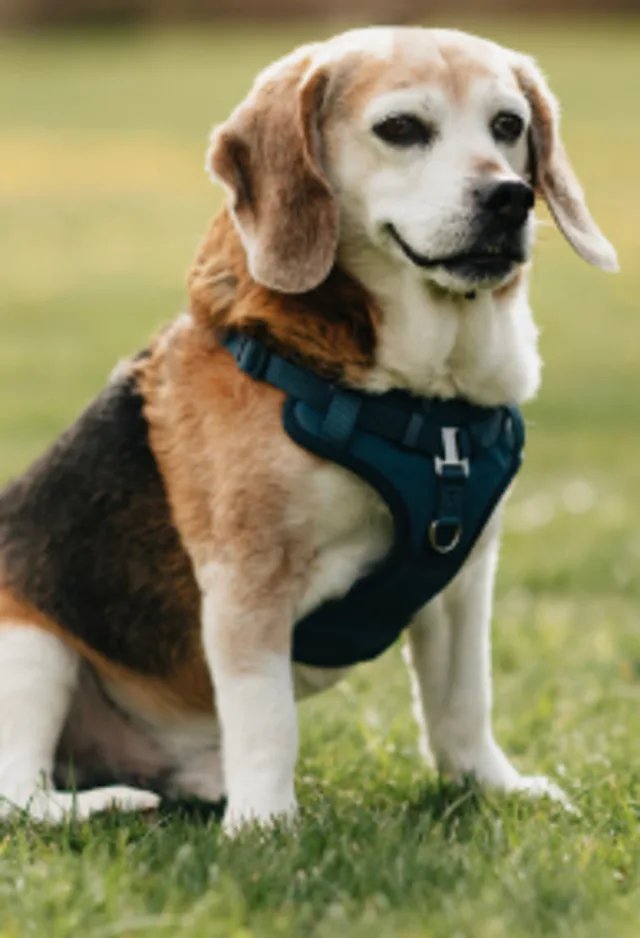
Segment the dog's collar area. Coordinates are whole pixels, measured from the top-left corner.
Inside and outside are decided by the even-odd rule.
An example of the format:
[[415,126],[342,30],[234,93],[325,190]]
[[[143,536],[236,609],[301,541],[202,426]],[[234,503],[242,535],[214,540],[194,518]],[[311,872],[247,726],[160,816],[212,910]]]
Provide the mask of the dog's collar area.
[[239,369],[255,380],[263,381],[284,391],[296,401],[305,403],[324,414],[319,436],[331,447],[346,450],[356,431],[368,433],[410,451],[426,455],[432,459],[437,482],[436,510],[429,526],[427,544],[435,551],[442,554],[454,551],[461,538],[463,527],[463,507],[466,484],[470,474],[470,459],[479,448],[489,449],[503,428],[504,407],[484,408],[459,400],[445,400],[416,397],[404,391],[393,391],[377,395],[337,385],[279,355],[251,336],[231,333],[222,342],[232,354]]
[[351,435],[357,427],[406,448],[447,460],[441,427],[464,428],[468,431],[457,445],[462,445],[461,455],[468,458],[474,445],[489,447],[497,435],[504,408],[478,406],[461,399],[446,400],[418,397],[400,390],[377,394],[342,386],[326,379],[271,350],[260,341],[246,334],[230,333],[221,342],[231,352],[239,369],[255,380],[266,382],[319,410],[327,412],[322,433],[336,444],[346,446]]
[[234,333],[222,340],[244,374],[282,389],[286,395],[282,413],[283,428],[294,443],[320,457],[348,469],[371,486],[387,504],[394,522],[394,537],[389,553],[342,597],[326,601],[295,623],[292,652],[294,661],[318,667],[343,667],[374,658],[395,642],[419,609],[445,588],[461,568],[520,465],[525,430],[517,407],[483,408],[464,401],[419,398],[400,390],[378,395],[342,386],[330,381],[271,350],[254,338]]

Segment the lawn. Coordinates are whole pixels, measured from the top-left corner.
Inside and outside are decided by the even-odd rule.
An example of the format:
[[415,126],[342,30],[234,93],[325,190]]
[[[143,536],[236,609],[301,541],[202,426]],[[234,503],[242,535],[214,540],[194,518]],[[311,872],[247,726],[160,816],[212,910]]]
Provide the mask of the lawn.
[[[481,32],[537,54],[564,106],[565,137],[597,218],[620,251],[623,273],[613,278],[582,265],[551,227],[542,228],[533,290],[546,364],[543,392],[526,413],[530,431],[526,463],[507,515],[495,617],[495,721],[498,738],[523,770],[546,772],[562,782],[581,814],[441,786],[419,763],[406,681],[397,648],[334,691],[301,707],[302,752],[297,779],[303,819],[297,835],[248,833],[232,843],[220,839],[216,818],[167,810],[154,819],[106,817],[51,833],[22,823],[0,827],[0,938],[206,938],[251,938],[255,936],[493,938],[638,936],[640,916],[640,518],[640,263],[640,21],[538,26],[515,21],[482,25]],[[321,29],[281,26],[273,29],[219,28],[172,34],[58,35],[0,41],[0,480],[20,471],[71,419],[101,385],[112,367],[185,303],[184,276],[195,246],[220,198],[202,171],[207,130],[240,99],[256,69]]]

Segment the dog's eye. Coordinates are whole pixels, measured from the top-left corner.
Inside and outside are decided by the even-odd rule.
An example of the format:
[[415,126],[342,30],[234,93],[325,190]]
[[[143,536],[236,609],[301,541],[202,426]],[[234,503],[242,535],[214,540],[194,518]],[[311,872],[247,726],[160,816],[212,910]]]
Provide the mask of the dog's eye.
[[520,137],[524,129],[524,122],[521,117],[514,113],[506,112],[501,112],[496,115],[491,123],[491,130],[494,137],[497,141],[509,144],[515,143]]
[[434,129],[416,117],[409,114],[399,114],[387,118],[374,125],[373,130],[374,134],[386,143],[399,147],[425,146],[430,143],[434,135]]

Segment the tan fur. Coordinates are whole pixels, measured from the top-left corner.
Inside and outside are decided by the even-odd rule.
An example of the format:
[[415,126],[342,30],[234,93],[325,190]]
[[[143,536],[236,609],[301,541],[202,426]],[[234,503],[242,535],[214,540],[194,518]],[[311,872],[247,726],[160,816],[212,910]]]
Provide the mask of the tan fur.
[[502,175],[503,169],[497,161],[484,158],[475,159],[471,164],[472,168],[478,176]]
[[262,282],[282,291],[296,293],[313,288],[325,278],[333,265],[338,239],[338,212],[329,184],[321,167],[317,150],[319,111],[328,76],[322,69],[305,76],[311,60],[302,59],[294,61],[284,75],[280,73],[275,80],[258,85],[250,97],[214,136],[210,153],[211,168],[232,192],[232,211],[244,233],[245,245],[253,275]]
[[[229,355],[200,324],[186,320],[179,323],[165,342],[160,343],[150,360],[140,365],[140,381],[146,398],[151,444],[163,475],[173,517],[198,572],[214,561],[227,567],[231,602],[245,611],[244,631],[227,636],[234,645],[234,657],[240,670],[248,654],[266,646],[281,649],[290,639],[291,617],[275,615],[261,630],[259,623],[264,609],[278,609],[278,594],[288,603],[288,592],[306,567],[304,511],[296,511],[295,493],[315,460],[293,444],[281,429],[282,392],[256,383],[239,371]],[[285,633],[278,627],[284,621]]]
[[570,163],[559,133],[559,111],[557,103],[537,66],[527,57],[519,56],[514,66],[516,78],[531,107],[533,118],[531,133],[534,183],[538,191],[545,199],[558,226],[578,253],[590,263],[610,271],[616,271],[618,267],[615,252],[598,228],[588,209],[582,189]]
[[338,378],[355,385],[361,384],[374,362],[378,310],[364,288],[335,266],[326,280],[314,290],[302,295],[282,295],[256,282],[248,271],[245,252],[227,210],[223,209],[213,221],[199,249],[189,276],[190,308],[199,326],[201,341],[211,343],[215,330],[234,328],[268,340],[272,347],[285,349],[327,377]]
[[[305,295],[282,295],[256,283],[250,276],[238,234],[225,209],[214,220],[200,249],[189,279],[192,317],[179,320],[157,343],[150,358],[140,362],[136,372],[145,397],[151,444],[162,472],[175,523],[198,570],[214,560],[229,565],[231,579],[237,569],[243,571],[235,583],[233,600],[255,621],[253,629],[227,637],[234,645],[233,658],[240,669],[264,646],[280,651],[290,643],[293,593],[301,594],[310,546],[304,480],[319,460],[294,445],[281,427],[282,392],[252,380],[238,370],[229,353],[217,344],[216,333],[234,327],[258,336],[324,374],[356,384],[363,380],[373,363],[376,310],[363,288],[336,267],[321,286]],[[273,609],[273,617],[261,629],[255,625],[265,608]],[[278,596],[289,614],[279,612]]]
[[459,102],[468,97],[471,85],[476,81],[490,76],[492,72],[488,64],[479,57],[471,58],[467,49],[461,48],[455,43],[439,41],[437,52],[429,62],[425,62],[423,50],[417,49],[412,36],[405,34],[398,42],[396,53],[396,63],[392,71],[391,77],[394,84],[407,86],[422,83],[439,85],[452,102]]
[[468,54],[452,45],[440,47],[438,54],[427,60],[422,48],[416,49],[411,30],[396,39],[390,61],[381,66],[381,62],[374,56],[368,56],[361,53],[352,53],[342,59],[329,87],[327,103],[327,120],[338,119],[358,115],[367,101],[375,95],[416,85],[439,87],[452,102],[458,102],[464,99],[474,81],[492,74],[488,66],[481,61],[470,59]]

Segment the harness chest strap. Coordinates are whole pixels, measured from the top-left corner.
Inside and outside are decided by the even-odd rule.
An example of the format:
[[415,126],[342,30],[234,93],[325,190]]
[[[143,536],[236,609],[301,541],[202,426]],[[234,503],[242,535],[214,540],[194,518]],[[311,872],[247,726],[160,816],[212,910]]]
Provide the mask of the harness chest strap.
[[294,634],[293,660],[318,666],[341,667],[375,657],[393,643],[419,609],[446,586],[464,562],[495,507],[520,466],[525,426],[516,407],[478,407],[461,400],[445,401],[416,397],[400,390],[378,395],[341,387],[269,350],[258,339],[231,333],[223,343],[233,355],[239,368],[253,379],[268,382],[287,394],[283,412],[283,427],[296,444],[349,469],[373,486],[387,503],[394,520],[394,540],[389,554],[341,599],[328,601],[298,622]]

